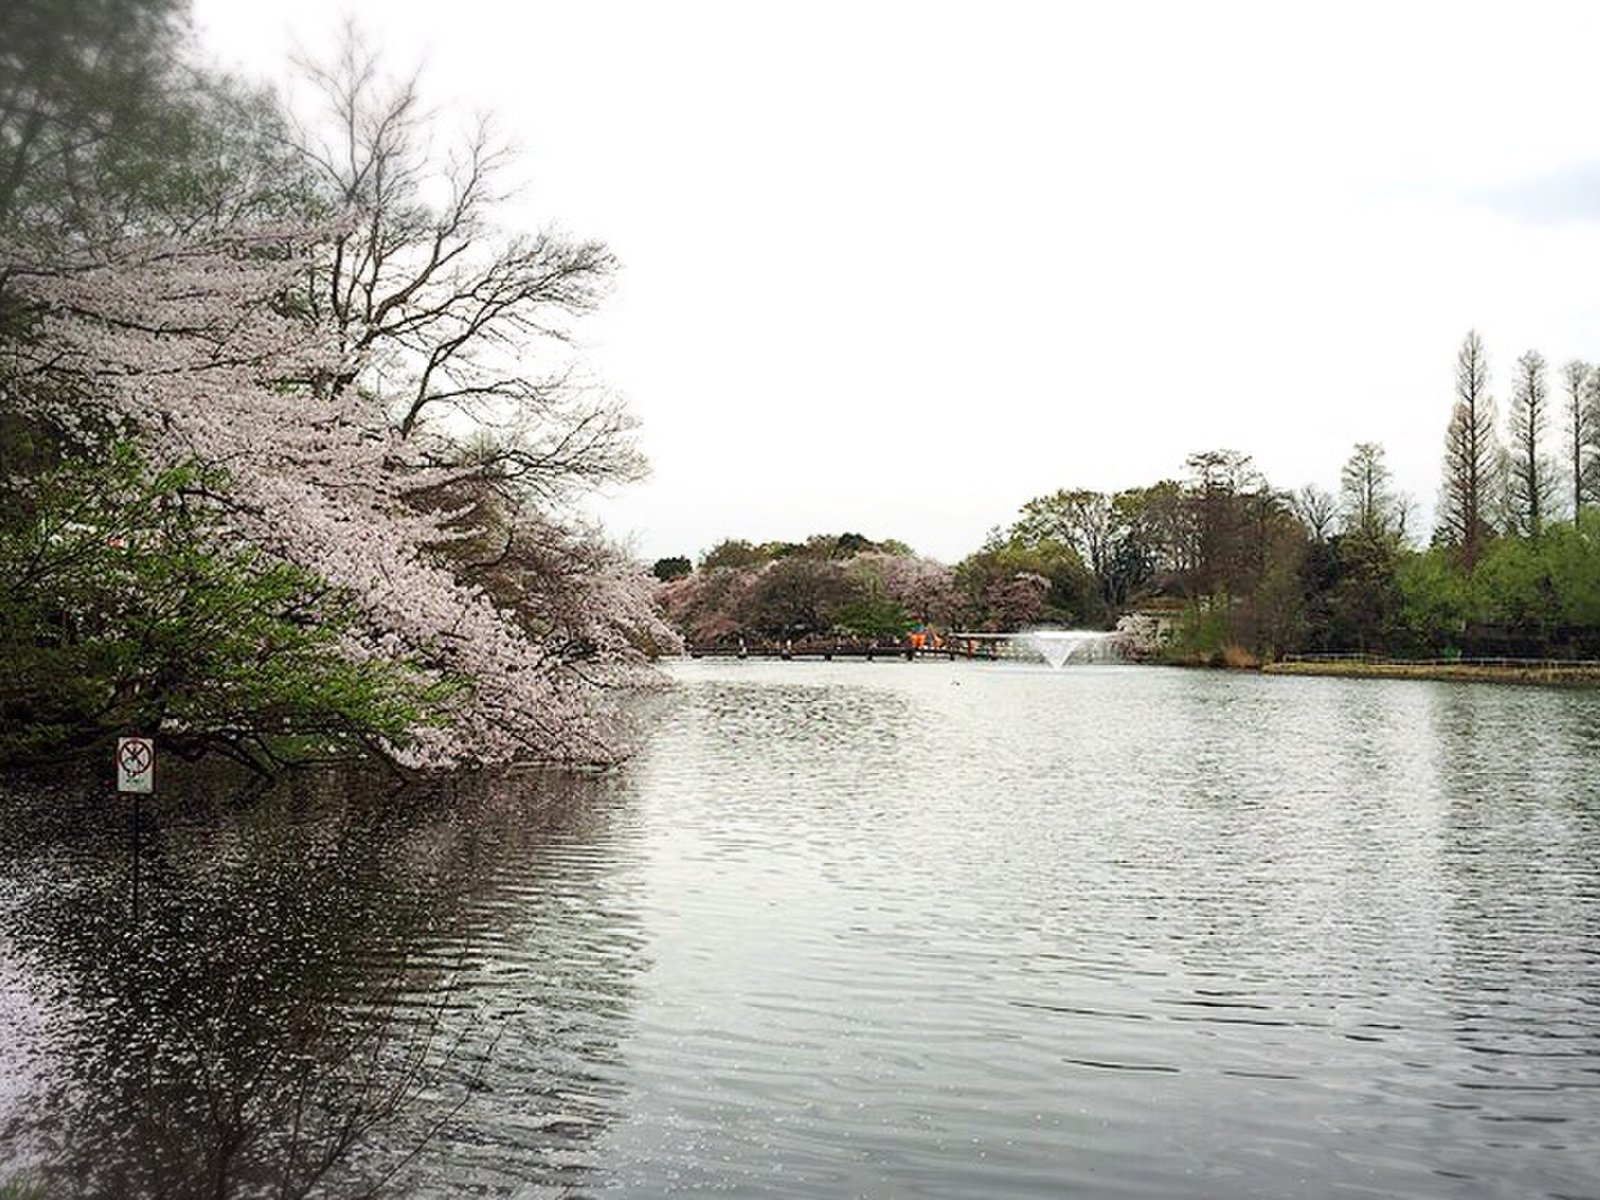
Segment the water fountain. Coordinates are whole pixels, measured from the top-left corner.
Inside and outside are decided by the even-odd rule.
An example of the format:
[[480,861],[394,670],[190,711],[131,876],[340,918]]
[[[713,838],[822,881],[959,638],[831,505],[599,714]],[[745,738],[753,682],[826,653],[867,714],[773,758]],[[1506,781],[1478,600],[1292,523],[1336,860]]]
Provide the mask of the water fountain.
[[1035,629],[1014,635],[1013,640],[1026,649],[1041,656],[1052,668],[1059,669],[1069,662],[1107,662],[1121,660],[1120,643],[1117,634],[1100,631],[1068,629]]

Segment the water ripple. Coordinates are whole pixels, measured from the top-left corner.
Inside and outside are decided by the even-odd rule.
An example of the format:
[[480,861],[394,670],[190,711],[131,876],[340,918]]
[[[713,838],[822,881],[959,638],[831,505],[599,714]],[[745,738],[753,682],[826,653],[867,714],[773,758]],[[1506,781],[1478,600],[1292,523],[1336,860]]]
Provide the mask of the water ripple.
[[[162,812],[152,838],[150,910],[136,939],[117,915],[126,831],[94,809],[8,801],[0,898],[0,1019],[0,1131],[0,1150],[95,1185],[88,1149],[139,1144],[110,1105],[134,1045],[165,1055],[179,1115],[183,1070],[217,1045],[178,1052],[184,1029],[224,1030],[246,1014],[238,1055],[289,1036],[300,998],[338,996],[352,1028],[384,1029],[380,1067],[423,1061],[419,1099],[371,1134],[347,1167],[359,1179],[424,1146],[396,1181],[405,1195],[1059,1196],[1589,1196],[1600,1173],[1600,926],[1600,697],[1582,693],[1086,667],[1056,672],[974,664],[700,664],[684,665],[675,691],[649,701],[653,729],[637,761],[611,777],[466,783],[435,797],[380,804],[344,783],[306,781],[260,806]],[[136,998],[169,1040],[141,1043],[121,1013]]]

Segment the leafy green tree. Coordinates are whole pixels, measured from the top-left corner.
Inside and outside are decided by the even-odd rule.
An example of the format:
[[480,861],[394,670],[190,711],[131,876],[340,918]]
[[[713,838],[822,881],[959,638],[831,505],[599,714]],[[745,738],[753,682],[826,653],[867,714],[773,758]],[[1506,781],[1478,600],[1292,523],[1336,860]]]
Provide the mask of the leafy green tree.
[[898,641],[906,636],[915,625],[903,607],[881,594],[859,594],[844,602],[839,608],[835,617],[835,626],[841,631],[877,641]]
[[725,539],[703,554],[699,563],[700,571],[713,571],[729,568],[735,569],[756,566],[768,561],[769,556],[747,541],[740,539]]
[[1327,624],[1326,641],[1331,649],[1381,654],[1392,650],[1404,625],[1403,602],[1397,575],[1400,558],[1398,543],[1390,537],[1366,535],[1359,531],[1341,536],[1334,545],[1338,570],[1326,595],[1325,618]]
[[1574,526],[1549,529],[1542,548],[1557,601],[1560,621],[1573,635],[1584,658],[1600,655],[1600,513],[1585,509]]
[[1013,527],[1013,535],[1026,543],[1058,542],[1071,546],[1091,572],[1102,580],[1107,577],[1115,534],[1115,514],[1111,498],[1103,493],[1085,489],[1062,490],[1027,501]]
[[954,581],[963,598],[966,622],[984,630],[1011,631],[1039,623],[1090,625],[1103,623],[1106,614],[1095,578],[1070,545],[1050,538],[1033,541],[1022,535],[1005,536],[996,531],[981,549],[956,566]]
[[1424,552],[1404,556],[1396,565],[1396,582],[1400,595],[1404,650],[1426,656],[1451,656],[1460,652],[1472,613],[1470,587],[1452,551],[1436,546]]
[[[1320,540],[1314,535],[1305,552],[1302,573],[1307,610],[1313,620],[1307,631],[1318,651],[1386,652],[1405,639],[1404,605],[1397,577],[1405,522],[1405,504],[1393,489],[1382,446],[1375,443],[1356,444],[1341,473],[1341,489],[1337,507],[1340,532],[1330,540]],[[1303,523],[1305,513],[1318,516],[1315,491],[1307,488],[1293,507]]]
[[1331,599],[1343,569],[1336,541],[1312,538],[1306,545],[1300,568],[1301,595],[1300,608],[1304,626],[1300,649],[1321,653],[1345,650],[1334,627]]
[[1192,516],[1182,484],[1168,480],[1150,486],[1123,490],[1113,497],[1114,519],[1119,532],[1107,566],[1112,578],[1110,589],[1120,607],[1147,586],[1159,589],[1180,587],[1178,582],[1194,563],[1194,542]]
[[1172,524],[1163,520],[1164,510],[1174,509],[1176,484],[1128,490],[1110,495],[1086,489],[1064,489],[1026,502],[1010,534],[1022,544],[1058,543],[1070,546],[1097,582],[1105,615],[1125,608],[1142,587],[1170,567],[1181,552],[1178,544],[1187,528],[1186,518]]
[[849,594],[837,613],[835,625],[839,630],[875,640],[897,640],[909,633],[915,623],[903,604],[890,591],[883,566],[883,556],[874,551],[868,555],[857,554],[844,564],[844,577]]
[[851,598],[851,591],[841,566],[837,561],[797,555],[771,562],[755,576],[745,597],[740,615],[743,627],[765,637],[777,640],[796,638],[829,632],[837,622],[841,611]]
[[317,209],[308,165],[293,148],[285,116],[271,94],[197,67],[187,58],[187,0],[14,0],[0,8],[0,233],[40,249],[134,233],[185,234],[234,228],[245,222],[305,216]]
[[457,685],[428,682],[407,663],[349,658],[342,642],[358,620],[354,608],[310,574],[242,547],[231,548],[202,497],[222,483],[214,474],[187,467],[151,473],[128,446],[120,446],[100,465],[69,465],[38,476],[8,496],[0,528],[0,669],[0,762],[39,760],[88,747],[120,733],[150,733],[185,755],[214,749],[261,768],[304,758],[341,757],[400,745],[417,721],[426,719]]
[[849,558],[864,552],[875,551],[879,549],[878,545],[863,535],[852,532],[845,532],[836,537],[828,556],[842,559]]
[[693,565],[687,557],[674,556],[659,559],[653,564],[652,572],[656,579],[666,582],[688,576],[693,571]]
[[1540,542],[1532,539],[1506,538],[1493,542],[1473,570],[1470,581],[1478,651],[1491,654],[1542,655],[1549,646],[1552,632],[1559,621],[1554,582]]

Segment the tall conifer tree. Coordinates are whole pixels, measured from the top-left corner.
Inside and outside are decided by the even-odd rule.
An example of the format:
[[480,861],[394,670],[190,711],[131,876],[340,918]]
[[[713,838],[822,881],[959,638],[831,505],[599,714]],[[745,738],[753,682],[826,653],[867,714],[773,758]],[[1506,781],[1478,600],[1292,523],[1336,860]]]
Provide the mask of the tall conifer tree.
[[1549,517],[1554,490],[1554,467],[1544,449],[1545,432],[1549,423],[1550,402],[1545,359],[1536,350],[1528,350],[1517,361],[1508,421],[1510,439],[1507,488],[1508,511],[1517,532],[1529,537],[1538,537]]
[[1454,406],[1447,430],[1439,524],[1439,540],[1456,548],[1463,562],[1474,564],[1494,532],[1489,516],[1496,508],[1498,476],[1494,402],[1488,391],[1488,358],[1480,337],[1475,330],[1468,333],[1457,356]]

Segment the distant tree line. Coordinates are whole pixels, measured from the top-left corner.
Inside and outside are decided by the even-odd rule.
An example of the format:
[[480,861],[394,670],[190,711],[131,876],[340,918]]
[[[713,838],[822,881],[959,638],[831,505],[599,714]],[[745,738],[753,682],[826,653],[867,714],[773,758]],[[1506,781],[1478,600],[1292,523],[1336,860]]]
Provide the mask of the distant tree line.
[[657,562],[665,610],[691,644],[814,636],[897,637],[915,626],[1005,632],[1043,623],[1108,628],[1130,610],[1156,611],[1173,631],[1167,654],[1184,661],[1249,663],[1308,651],[1430,657],[1472,656],[1587,657],[1600,655],[1600,371],[1580,361],[1562,368],[1559,397],[1551,391],[1545,360],[1533,350],[1517,359],[1503,432],[1489,388],[1489,356],[1473,331],[1457,355],[1455,395],[1447,423],[1436,528],[1421,548],[1413,503],[1396,489],[1382,444],[1358,442],[1343,465],[1336,494],[1311,485],[1290,491],[1270,484],[1245,453],[1221,448],[1192,454],[1180,477],[1112,493],[1066,488],[1028,501],[1011,523],[952,568],[915,555],[903,543],[819,535],[802,544],[723,541],[692,564],[685,556]]
[[820,636],[841,636],[874,642],[899,640],[918,625],[948,626],[958,615],[949,567],[914,554],[902,542],[873,542],[860,534],[815,535],[803,543],[768,543],[757,546],[742,540],[724,540],[703,555],[696,570],[685,572],[686,558],[658,560],[654,573],[664,581],[660,595],[666,613],[693,646],[732,645],[742,640],[761,642],[801,641]]

